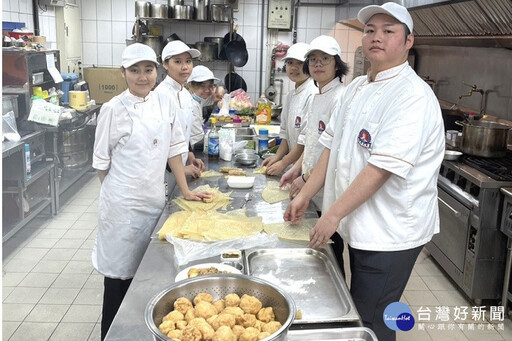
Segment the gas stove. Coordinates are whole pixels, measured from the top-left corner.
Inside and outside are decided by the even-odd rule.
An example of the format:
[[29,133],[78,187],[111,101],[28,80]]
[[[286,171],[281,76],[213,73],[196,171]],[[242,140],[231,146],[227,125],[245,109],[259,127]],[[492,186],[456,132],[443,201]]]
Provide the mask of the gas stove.
[[505,157],[501,158],[486,158],[471,156],[464,156],[463,161],[466,164],[472,167],[493,179],[497,181],[512,181],[512,152]]

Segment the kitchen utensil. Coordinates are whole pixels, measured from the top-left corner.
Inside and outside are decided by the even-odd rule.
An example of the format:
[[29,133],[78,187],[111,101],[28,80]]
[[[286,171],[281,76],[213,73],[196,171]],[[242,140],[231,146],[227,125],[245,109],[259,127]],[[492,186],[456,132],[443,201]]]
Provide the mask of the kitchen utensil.
[[148,34],[149,32],[149,30],[147,26],[143,21],[139,20],[137,21],[136,21],[132,29],[132,35],[135,36],[136,34],[136,28],[138,24],[139,31],[139,35]]
[[227,22],[231,21],[232,17],[232,9],[231,5],[227,4],[212,4],[211,7],[211,15],[212,21],[219,22]]
[[245,44],[240,41],[235,40],[229,42],[225,47],[225,54],[227,59],[234,65],[238,67],[242,67],[245,66],[248,60],[248,52],[246,48]]
[[444,160],[453,161],[457,160],[463,153],[457,151],[447,150],[445,152]]
[[174,33],[172,34],[166,38],[166,43],[168,43],[172,41],[178,40],[183,41],[177,34]]
[[227,88],[227,91],[230,92],[240,88],[244,90],[245,91],[247,91],[247,85],[244,79],[239,75],[235,72],[233,71],[225,75],[224,82]]
[[245,41],[242,36],[237,33],[238,28],[238,24],[234,29],[232,33],[232,34],[229,32],[225,34],[224,39],[224,44],[221,53],[220,59],[226,59],[226,55],[225,52],[226,46],[229,42],[233,40],[243,42],[245,48],[246,46],[246,45]]
[[273,106],[272,109],[271,117],[274,118],[278,118],[280,115],[282,110],[282,106]]
[[201,54],[199,58],[200,61],[211,61],[215,59],[218,52],[218,47],[216,43],[214,43],[201,41],[195,43],[195,48],[201,52]]
[[456,124],[463,126],[462,139],[462,144],[461,148],[462,152],[471,155],[485,157],[502,157],[506,155],[507,151],[507,139],[510,126],[492,121],[478,120],[480,121],[466,122],[457,121]]
[[132,37],[125,40],[126,42],[126,46],[128,46],[135,43],[136,41],[135,37],[133,35]]
[[240,164],[242,165],[249,166],[255,165],[259,157],[257,154],[247,153],[239,153],[235,155],[235,161]]
[[222,37],[205,37],[204,40],[206,42],[216,43],[217,45],[217,52],[215,58],[216,59],[220,59],[222,49],[224,45],[224,38]]
[[146,324],[157,340],[167,341],[170,339],[161,332],[158,328],[164,316],[171,311],[174,303],[180,297],[184,297],[192,301],[197,294],[202,292],[212,294],[214,301],[224,298],[228,294],[235,293],[241,296],[244,294],[252,295],[260,300],[264,307],[272,307],[275,315],[275,319],[283,325],[278,331],[264,340],[281,341],[286,340],[286,336],[289,328],[295,316],[296,307],[290,295],[278,287],[268,281],[239,274],[219,274],[197,277],[179,282],[165,289],[150,299],[146,307],[144,315]]
[[175,5],[174,8],[174,17],[175,19],[186,20],[192,20],[193,18],[194,9],[193,6],[187,5]]
[[147,1],[135,1],[135,17],[151,17],[151,2]]
[[198,20],[205,20],[203,21],[209,20],[210,14],[210,1],[208,0],[193,0],[193,5],[195,13],[195,19]]
[[[253,198],[252,192],[251,194],[250,192],[248,193],[244,196],[244,202],[241,208],[245,207],[248,201],[252,200]],[[253,179],[253,183],[254,181],[254,177],[252,177]]]
[[169,10],[169,9],[168,5],[162,4],[152,3],[151,6],[151,17],[156,18],[168,18]]
[[142,43],[147,45],[151,47],[155,52],[157,56],[157,59],[161,60],[160,59],[163,46],[162,45],[162,36],[146,35],[142,35],[141,37]]

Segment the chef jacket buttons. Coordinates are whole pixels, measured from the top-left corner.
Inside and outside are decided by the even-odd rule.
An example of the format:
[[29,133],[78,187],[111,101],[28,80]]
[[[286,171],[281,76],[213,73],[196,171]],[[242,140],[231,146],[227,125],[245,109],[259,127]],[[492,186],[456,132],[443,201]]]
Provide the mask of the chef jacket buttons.
[[153,140],[153,144],[155,147],[158,143],[158,140],[156,139]]

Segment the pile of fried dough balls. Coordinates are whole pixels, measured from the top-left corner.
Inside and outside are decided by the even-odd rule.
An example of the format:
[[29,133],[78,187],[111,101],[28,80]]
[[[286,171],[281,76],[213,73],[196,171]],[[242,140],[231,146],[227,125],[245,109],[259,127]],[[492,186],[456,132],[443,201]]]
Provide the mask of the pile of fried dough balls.
[[185,297],[178,298],[174,303],[174,309],[164,317],[158,329],[169,338],[178,341],[255,341],[264,339],[277,331],[282,327],[281,323],[275,320],[274,312],[272,307],[262,307],[262,302],[255,297],[245,294],[241,297],[235,293],[227,294],[225,298],[214,302],[212,295],[205,293],[200,293],[193,299],[193,303]]

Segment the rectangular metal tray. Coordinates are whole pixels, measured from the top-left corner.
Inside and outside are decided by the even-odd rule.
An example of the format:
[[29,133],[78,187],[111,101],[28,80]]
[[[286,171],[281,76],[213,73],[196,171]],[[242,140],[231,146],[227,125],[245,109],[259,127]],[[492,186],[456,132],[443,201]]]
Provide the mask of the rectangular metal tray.
[[356,327],[352,328],[341,328],[319,329],[288,330],[287,341],[363,341],[378,341],[377,337],[371,329],[363,327]]
[[274,249],[264,249],[245,251],[246,274],[266,280],[278,286],[291,295],[296,305],[297,310],[302,311],[302,318],[294,320],[294,324],[345,322],[359,321],[359,316],[344,280],[339,270],[325,253],[308,248],[278,248]]

